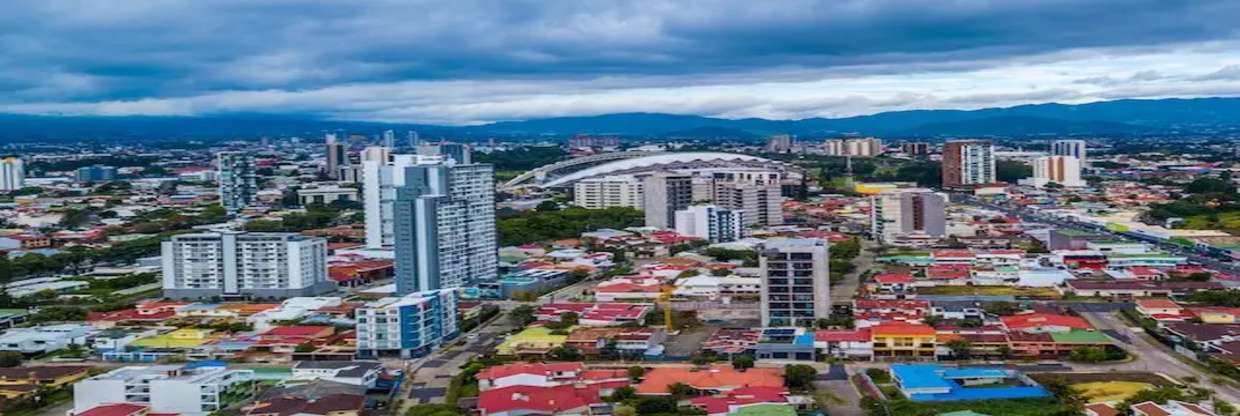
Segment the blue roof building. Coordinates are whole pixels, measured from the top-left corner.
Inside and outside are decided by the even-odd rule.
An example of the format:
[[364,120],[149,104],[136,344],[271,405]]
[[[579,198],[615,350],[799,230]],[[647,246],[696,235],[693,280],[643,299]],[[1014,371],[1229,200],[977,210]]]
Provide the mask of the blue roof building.
[[996,368],[964,367],[945,367],[935,364],[896,364],[891,366],[890,371],[901,392],[911,400],[916,401],[984,400],[1047,397],[1052,394],[1029,378],[1015,371]]

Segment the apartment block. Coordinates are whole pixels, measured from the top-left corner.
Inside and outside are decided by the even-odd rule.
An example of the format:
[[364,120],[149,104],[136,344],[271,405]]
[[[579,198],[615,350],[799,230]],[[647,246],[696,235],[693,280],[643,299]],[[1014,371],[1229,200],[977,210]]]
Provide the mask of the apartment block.
[[702,238],[712,243],[735,241],[743,237],[744,227],[744,213],[720,207],[716,205],[696,205],[676,212],[676,232],[682,235]]
[[457,295],[455,290],[435,290],[409,294],[401,297],[388,297],[368,303],[356,310],[356,326],[357,354],[359,358],[370,358],[388,356],[398,356],[404,358],[423,356],[457,335],[459,331],[456,316]]
[[253,396],[254,371],[250,369],[230,369],[224,366],[192,364],[121,367],[83,380],[73,385],[74,413],[80,413],[102,404],[131,403],[149,406],[150,412],[180,414],[184,416],[205,416],[226,408],[230,405]]
[[641,210],[643,207],[644,197],[642,181],[631,175],[617,175],[583,179],[574,184],[574,205],[590,209],[598,209],[616,207],[627,207]]
[[300,296],[312,296],[333,291],[335,286],[327,279],[326,239],[289,233],[210,232],[174,236],[162,243],[163,296],[182,299],[227,298],[276,299]]
[[762,326],[812,326],[818,318],[829,318],[831,305],[829,294],[829,251],[827,241],[819,239],[771,239],[760,250],[759,262],[762,285],[760,296]]

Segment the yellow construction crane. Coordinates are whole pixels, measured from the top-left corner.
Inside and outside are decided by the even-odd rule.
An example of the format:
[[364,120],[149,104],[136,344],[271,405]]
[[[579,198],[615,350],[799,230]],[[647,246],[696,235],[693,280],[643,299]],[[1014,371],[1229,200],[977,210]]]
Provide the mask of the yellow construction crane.
[[662,292],[659,297],[657,303],[662,307],[664,316],[665,328],[669,332],[673,330],[672,325],[673,327],[672,310],[670,300],[672,294],[673,286],[664,284]]

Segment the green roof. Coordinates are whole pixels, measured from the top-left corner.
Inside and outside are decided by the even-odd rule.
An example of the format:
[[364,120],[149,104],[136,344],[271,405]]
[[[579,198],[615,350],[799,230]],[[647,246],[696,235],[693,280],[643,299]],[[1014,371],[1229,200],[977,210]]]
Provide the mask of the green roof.
[[269,373],[273,374],[280,373],[291,373],[291,368],[285,367],[255,367],[251,369],[256,373]]
[[1075,329],[1068,332],[1054,333],[1050,334],[1054,342],[1061,343],[1088,343],[1092,344],[1105,343],[1109,343],[1110,339],[1101,332]]
[[19,316],[28,314],[28,311],[25,309],[0,309],[0,317],[6,317],[4,318],[15,316]]
[[794,416],[797,414],[792,406],[784,404],[771,404],[758,404],[740,407],[729,415],[736,416]]

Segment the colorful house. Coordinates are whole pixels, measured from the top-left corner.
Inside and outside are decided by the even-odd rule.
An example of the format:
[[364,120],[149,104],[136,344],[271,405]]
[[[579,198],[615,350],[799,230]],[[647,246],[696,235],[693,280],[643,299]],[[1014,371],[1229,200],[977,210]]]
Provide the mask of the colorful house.
[[936,332],[934,328],[928,325],[894,321],[887,321],[869,328],[873,345],[875,359],[895,358],[934,360],[936,348]]

